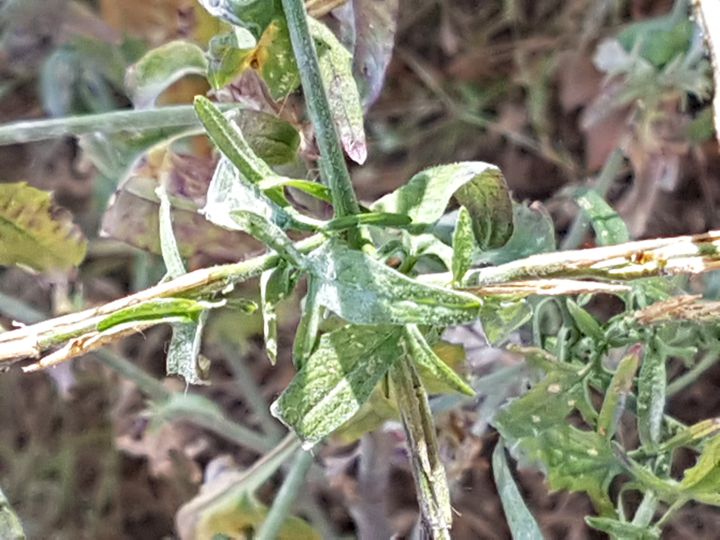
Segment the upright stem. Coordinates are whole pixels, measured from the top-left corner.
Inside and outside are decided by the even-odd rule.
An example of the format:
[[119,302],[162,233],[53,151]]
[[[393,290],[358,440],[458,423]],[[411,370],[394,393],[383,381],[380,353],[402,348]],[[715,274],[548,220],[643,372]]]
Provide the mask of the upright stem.
[[334,124],[327,94],[322,81],[317,52],[308,26],[306,9],[303,0],[282,0],[283,7],[296,60],[310,118],[315,129],[318,147],[320,151],[320,170],[331,191],[336,216],[340,217],[358,213],[359,209],[340,141]]
[[272,506],[265,520],[257,533],[256,540],[274,540],[278,535],[288,515],[293,504],[296,500],[300,489],[303,485],[308,471],[313,462],[313,456],[310,451],[298,450],[292,466],[282,486],[276,496]]

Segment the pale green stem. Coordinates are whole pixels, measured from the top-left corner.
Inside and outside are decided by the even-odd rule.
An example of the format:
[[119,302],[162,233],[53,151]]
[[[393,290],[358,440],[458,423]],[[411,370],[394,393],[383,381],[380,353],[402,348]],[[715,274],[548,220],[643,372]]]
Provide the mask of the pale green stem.
[[275,497],[271,508],[265,520],[256,535],[256,540],[274,540],[278,535],[287,518],[293,504],[297,498],[299,492],[305,481],[306,476],[313,462],[314,457],[311,452],[300,449],[297,452],[295,459],[280,489]]
[[359,208],[338,134],[334,124],[326,90],[323,84],[316,48],[309,29],[306,10],[303,0],[281,0],[286,17],[295,58],[298,66],[308,112],[316,133],[317,144],[320,151],[320,170],[331,191],[335,212],[338,217],[359,213]]
[[225,357],[234,375],[234,382],[239,387],[243,397],[247,404],[257,417],[265,433],[272,439],[279,439],[284,435],[284,431],[275,418],[269,412],[269,406],[259,389],[251,372],[246,365],[244,360],[239,353],[235,351],[225,342],[222,347]]
[[104,113],[47,119],[20,121],[0,126],[0,145],[17,144],[49,139],[65,136],[77,136],[94,132],[110,133],[143,131],[152,129],[201,126],[200,122],[192,105],[174,106],[140,110],[129,109]]
[[0,489],[0,536],[6,540],[24,540],[26,536],[23,530],[22,523],[12,508],[4,493]]
[[667,385],[666,394],[669,398],[682,390],[697,381],[700,376],[717,363],[720,358],[716,352],[709,352],[695,365],[688,371]]

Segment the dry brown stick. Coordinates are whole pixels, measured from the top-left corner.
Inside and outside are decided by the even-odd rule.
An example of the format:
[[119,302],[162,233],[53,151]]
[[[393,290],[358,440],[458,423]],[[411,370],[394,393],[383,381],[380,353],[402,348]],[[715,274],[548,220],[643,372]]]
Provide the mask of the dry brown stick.
[[[506,294],[524,296],[531,294],[575,294],[585,292],[622,292],[622,286],[592,282],[579,282],[577,278],[589,278],[601,280],[624,281],[644,277],[678,274],[693,274],[720,269],[720,231],[711,231],[706,234],[640,241],[600,248],[542,254],[494,267],[475,270],[468,276],[471,289],[483,296]],[[279,258],[272,253],[242,262],[198,270],[140,292],[92,309],[47,320],[43,322],[0,334],[0,364],[13,362],[27,358],[39,358],[48,351],[64,347],[68,354],[77,350],[78,339],[95,336],[98,322],[110,315],[140,303],[168,297],[201,297],[222,291],[237,283],[254,277],[277,264]],[[323,241],[322,236],[315,236],[298,243],[298,249],[308,251]],[[422,277],[432,282],[449,283],[453,280],[448,273]]]

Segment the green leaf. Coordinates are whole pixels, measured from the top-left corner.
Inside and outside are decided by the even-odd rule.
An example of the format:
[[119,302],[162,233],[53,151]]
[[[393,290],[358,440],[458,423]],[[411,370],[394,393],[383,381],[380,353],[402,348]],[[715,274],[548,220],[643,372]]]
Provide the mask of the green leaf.
[[692,498],[705,504],[720,506],[720,435],[716,435],[706,444],[696,464],[692,467],[686,470],[680,485],[684,497]]
[[279,176],[267,178],[260,182],[259,186],[262,190],[267,192],[279,187],[283,188],[287,187],[292,188],[307,194],[317,199],[329,203],[333,202],[330,191],[325,185],[313,181],[300,179],[292,179]]
[[512,206],[504,179],[498,167],[482,162],[462,162],[454,164],[437,166],[418,173],[406,184],[397,190],[381,198],[372,205],[371,210],[406,214],[412,218],[413,222],[420,230],[425,230],[432,226],[444,213],[451,198],[454,194],[459,202],[467,208],[473,220],[473,231],[479,246],[483,249],[498,247],[506,242],[510,238],[513,228]]
[[379,227],[388,227],[386,228],[399,227],[401,228],[410,225],[411,220],[407,215],[379,212],[367,212],[369,213],[355,214],[332,219],[323,226],[326,231],[339,231],[357,227],[361,225],[371,225]]
[[12,508],[9,502],[0,488],[0,538],[7,540],[25,540],[26,537],[20,520]]
[[496,444],[492,457],[492,463],[494,479],[500,496],[503,508],[512,536],[514,540],[540,540],[544,538],[537,522],[527,507],[514,480],[505,455],[504,443],[501,438]]
[[308,449],[331,433],[356,413],[394,362],[404,354],[401,342],[402,328],[385,326],[347,326],[322,336],[318,348],[310,357],[287,388],[271,406],[271,413],[292,429],[303,441],[303,446]]
[[381,2],[370,0],[352,0],[352,10],[337,10],[332,14],[342,22],[343,16],[351,16],[353,20],[346,22],[355,38],[353,57],[355,62],[353,71],[366,109],[376,100],[381,91],[386,70],[391,58],[397,26],[399,11],[399,0],[385,0]]
[[565,300],[569,312],[578,329],[583,335],[591,337],[595,342],[602,343],[604,340],[604,333],[600,325],[591,314],[579,306],[576,302],[569,298]]
[[483,302],[470,294],[423,284],[389,267],[359,251],[351,250],[337,242],[332,242],[310,253],[310,272],[318,279],[318,302],[345,320],[358,324],[422,324],[445,325],[469,322],[477,318]]
[[656,527],[652,527],[640,526],[610,518],[590,516],[585,516],[586,523],[593,528],[606,533],[612,537],[625,540],[659,540],[661,537],[661,530]]
[[589,220],[595,233],[597,243],[602,246],[623,243],[629,241],[629,233],[627,227],[622,219],[595,190],[583,189],[578,191],[575,197],[578,204]]
[[659,443],[662,432],[662,424],[666,399],[667,378],[666,371],[666,358],[650,347],[646,352],[641,366],[638,378],[637,416],[638,426],[638,432],[642,445],[653,448]]
[[297,158],[301,140],[298,130],[291,124],[269,113],[248,109],[239,109],[229,115],[231,121],[236,123],[240,132],[244,134],[251,149],[266,163],[272,165],[280,165],[292,162]]
[[618,423],[625,407],[625,401],[631,390],[640,360],[641,348],[637,346],[630,349],[625,357],[620,361],[607,390],[597,422],[597,432],[608,440],[612,439],[616,431]]
[[539,203],[535,202],[529,206],[517,203],[513,203],[513,218],[514,226],[512,235],[506,244],[500,248],[483,252],[473,262],[497,265],[509,262],[536,254],[554,251],[556,247],[554,224],[547,210]]
[[282,15],[282,9],[279,0],[199,0],[200,4],[212,15],[220,18],[234,25],[248,29],[257,40],[273,20]]
[[252,183],[227,159],[223,157],[218,164],[207,192],[206,204],[202,211],[208,220],[220,226],[233,230],[241,228],[237,220],[232,217],[233,212],[250,212],[273,224],[282,229],[288,229],[297,225],[293,217],[283,208],[278,205],[260,190],[258,186]]
[[242,174],[248,181],[255,184],[269,176],[276,176],[271,168],[255,154],[247,142],[239,126],[226,118],[221,110],[207,99],[201,96],[196,96],[194,102],[196,112],[211,139],[219,149]]
[[277,307],[278,303],[289,296],[294,288],[297,280],[297,276],[295,270],[287,264],[282,263],[272,269],[264,272],[260,278],[260,290],[263,321],[263,328],[266,351],[273,366],[277,359]]
[[480,318],[485,335],[491,344],[498,344],[505,340],[516,330],[531,319],[533,312],[532,308],[528,302],[524,299],[496,297],[483,298],[483,306],[480,312]]
[[170,201],[163,183],[161,183],[155,191],[160,200],[159,211],[159,235],[162,255],[168,276],[175,278],[180,276],[186,273],[186,269],[181,257],[173,230]]
[[189,42],[179,40],[168,43],[150,51],[129,69],[126,78],[126,86],[130,96],[136,108],[147,108],[153,106],[157,97],[173,83],[188,75],[193,74],[205,76],[207,71],[207,62],[204,51],[196,45]]
[[587,492],[601,513],[606,514],[614,512],[607,490],[612,479],[623,470],[609,443],[605,438],[594,432],[580,430],[568,424],[565,418],[574,410],[579,410],[586,420],[592,422],[594,414],[585,392],[584,374],[569,365],[541,358],[534,358],[530,355],[527,360],[540,361],[549,374],[523,396],[511,402],[496,415],[494,425],[513,450],[523,462],[538,465],[545,471],[552,489],[562,489]]
[[307,293],[303,301],[302,310],[293,345],[293,361],[298,369],[302,368],[315,349],[317,344],[321,319],[323,312],[323,308],[317,301],[317,286],[318,280],[311,275],[307,279]]
[[407,345],[407,349],[417,366],[420,373],[423,378],[429,377],[433,380],[437,381],[451,390],[470,396],[475,396],[475,391],[451,368],[436,354],[427,342],[424,335],[420,331],[416,325],[406,325],[404,339]]
[[[213,89],[218,90],[230,84],[249,67],[250,59],[255,50],[256,41],[248,32],[248,36],[239,35],[238,31],[231,32],[217,35],[210,40],[208,51],[208,80]],[[249,37],[248,42],[238,40],[244,37]]]
[[[637,47],[640,56],[659,69],[677,57],[682,55],[690,48],[690,44],[695,27],[694,23],[688,19],[687,13],[681,11],[628,25],[618,36],[618,40],[629,53]],[[685,5],[681,3],[677,6],[681,7]]]
[[309,227],[301,223],[272,201],[255,185],[245,180],[239,170],[226,159],[222,158],[218,165],[207,193],[207,203],[202,211],[210,221],[224,228],[243,231],[258,239],[289,261],[299,267],[305,267],[305,258],[294,246],[283,230],[292,227],[306,229]]
[[40,271],[49,271],[53,270],[66,271],[79,265],[86,256],[87,243],[80,229],[73,224],[69,212],[57,208],[53,203],[51,194],[21,182],[0,184],[0,265],[22,265]]
[[311,34],[317,44],[321,76],[326,89],[334,124],[346,153],[354,161],[359,164],[363,164],[367,157],[367,146],[364,125],[364,114],[357,85],[353,76],[352,67],[352,55],[337,39],[331,31],[323,24],[309,17],[308,22]]
[[198,314],[197,321],[189,322],[179,322],[173,324],[173,334],[168,349],[166,360],[166,375],[178,375],[184,378],[187,384],[208,384],[209,370],[209,361],[200,357],[200,349],[204,324],[208,314],[207,310]]
[[475,241],[472,228],[472,219],[469,213],[465,207],[461,206],[459,211],[455,229],[452,239],[453,256],[452,257],[452,269],[453,279],[455,283],[461,283],[462,279],[469,269],[472,263],[473,254],[475,247]]
[[658,449],[658,453],[665,453],[680,447],[696,447],[701,442],[709,437],[716,435],[720,432],[720,419],[716,418],[704,420],[683,429],[671,438],[662,443]]
[[117,311],[99,321],[96,327],[99,332],[103,332],[118,325],[140,321],[159,321],[174,322],[178,321],[185,322],[197,322],[204,311],[211,308],[223,306],[225,302],[214,303],[186,298],[157,298],[124,308]]

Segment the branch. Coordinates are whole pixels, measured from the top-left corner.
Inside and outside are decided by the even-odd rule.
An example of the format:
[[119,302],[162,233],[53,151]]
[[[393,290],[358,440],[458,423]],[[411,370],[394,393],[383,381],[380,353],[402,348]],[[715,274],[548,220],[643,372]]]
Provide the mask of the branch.
[[333,201],[333,206],[338,217],[359,213],[359,207],[353,188],[341,144],[334,124],[326,90],[323,83],[316,49],[308,27],[307,14],[303,0],[281,0],[286,17],[294,53],[298,67],[309,115],[316,132],[317,143],[320,151],[320,168],[324,179],[330,188]]
[[[481,296],[505,295],[524,296],[609,292],[616,293],[626,290],[626,286],[595,281],[578,281],[584,278],[615,281],[626,281],[645,277],[700,273],[720,269],[720,230],[702,234],[641,241],[599,248],[541,254],[498,266],[474,270],[468,275],[469,290]],[[204,297],[231,289],[234,284],[248,280],[275,266],[281,258],[274,254],[267,254],[241,262],[197,270],[137,293],[88,310],[55,318],[0,334],[0,364],[6,364],[27,358],[39,358],[48,351],[64,347],[67,353],[76,356],[82,353],[82,344],[95,344],[98,322],[119,311],[141,303],[169,297]],[[309,252],[324,241],[324,236],[316,235],[299,242],[296,246],[300,252]],[[423,281],[446,285],[453,280],[449,273],[420,276]],[[115,340],[128,332],[139,332],[143,327],[138,326],[119,328]]]
[[201,126],[200,122],[192,105],[182,105],[154,109],[140,110],[129,109],[97,114],[81,115],[64,118],[34,120],[17,122],[0,126],[0,145],[18,144],[72,135],[77,136],[94,132],[112,133],[165,128]]

